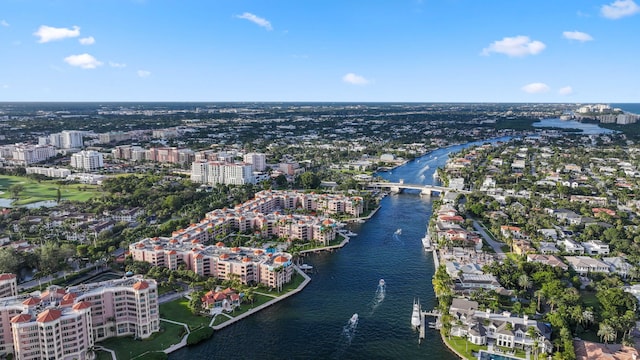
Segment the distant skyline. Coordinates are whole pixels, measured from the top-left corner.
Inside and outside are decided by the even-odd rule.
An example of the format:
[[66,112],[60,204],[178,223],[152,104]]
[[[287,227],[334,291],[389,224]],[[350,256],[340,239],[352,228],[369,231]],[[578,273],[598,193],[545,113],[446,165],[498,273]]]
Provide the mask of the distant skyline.
[[636,0],[524,0],[520,1],[436,0],[270,0],[200,0],[186,1],[162,0],[3,0],[0,10],[0,101],[179,101],[446,102],[540,102],[611,103],[640,102],[640,47],[636,36],[640,33],[640,6]]

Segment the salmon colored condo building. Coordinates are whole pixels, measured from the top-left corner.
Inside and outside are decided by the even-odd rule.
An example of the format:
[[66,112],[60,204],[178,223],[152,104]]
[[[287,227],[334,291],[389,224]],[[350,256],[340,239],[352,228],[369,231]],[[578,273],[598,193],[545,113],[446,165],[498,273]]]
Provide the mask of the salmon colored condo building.
[[[363,199],[359,197],[349,197],[341,195],[304,193],[293,191],[265,191],[257,192],[254,198],[231,209],[218,209],[207,213],[203,220],[186,228],[173,232],[171,237],[158,237],[144,239],[130,245],[129,250],[134,260],[147,262],[154,265],[176,270],[180,264],[202,276],[210,276],[225,280],[235,275],[245,284],[260,283],[272,288],[278,288],[290,281],[293,271],[290,254],[269,252],[262,249],[239,247],[225,247],[224,243],[219,242],[215,245],[202,245],[232,231],[249,232],[264,238],[273,237],[285,238],[289,241],[313,241],[327,245],[336,238],[337,224],[333,219],[315,216],[315,214],[347,214],[357,218],[363,211]],[[295,210],[314,215],[283,214]]]
[[130,335],[143,339],[148,337],[159,330],[159,316],[157,292],[157,286],[154,280],[133,277],[75,286],[65,289],[53,285],[46,291],[0,298],[0,356],[14,353],[14,359],[24,360],[39,359],[92,359],[91,349],[96,342],[112,337]]

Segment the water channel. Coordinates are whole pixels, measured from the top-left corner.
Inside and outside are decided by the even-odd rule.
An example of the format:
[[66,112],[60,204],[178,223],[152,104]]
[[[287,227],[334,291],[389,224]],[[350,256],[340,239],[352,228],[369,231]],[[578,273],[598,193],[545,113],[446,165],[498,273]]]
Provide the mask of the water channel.
[[[315,254],[304,259],[317,270],[308,286],[300,293],[215,333],[212,339],[197,346],[180,350],[169,356],[173,360],[224,358],[261,359],[407,359],[420,358],[452,360],[458,358],[442,344],[438,332],[427,329],[427,338],[419,346],[417,333],[410,326],[413,299],[418,296],[424,309],[433,309],[436,301],[431,283],[434,270],[432,255],[423,252],[421,240],[432,212],[432,200],[428,197],[422,197],[417,193],[407,193],[388,196],[381,201],[382,207],[372,219],[365,223],[352,226],[351,230],[358,234],[347,246],[335,252]],[[403,179],[407,183],[435,184],[433,174],[436,168],[445,164],[449,153],[455,152],[472,144],[465,144],[437,150],[380,176],[392,181]],[[376,292],[380,278],[386,281],[386,290],[383,298]],[[359,321],[354,330],[347,326],[354,312],[359,314]]]

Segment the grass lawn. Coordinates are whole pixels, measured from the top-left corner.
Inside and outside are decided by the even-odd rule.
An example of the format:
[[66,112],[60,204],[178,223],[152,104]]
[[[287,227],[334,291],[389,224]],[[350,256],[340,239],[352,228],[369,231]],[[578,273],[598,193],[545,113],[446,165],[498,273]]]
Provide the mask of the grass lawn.
[[[272,297],[259,294],[254,294],[254,303],[244,303],[240,306],[230,313],[224,313],[232,317],[236,317],[252,309],[262,305],[265,303],[275,299]],[[213,323],[213,326],[218,325],[230,320],[227,316],[219,314],[221,315],[217,315]]]
[[0,198],[12,198],[13,194],[9,191],[9,187],[15,184],[20,184],[24,185],[24,189],[19,195],[19,200],[15,201],[12,205],[24,205],[40,201],[53,200],[57,200],[57,189],[60,188],[62,200],[85,201],[95,196],[100,193],[98,187],[93,185],[78,184],[62,185],[58,185],[55,180],[47,180],[39,182],[25,177],[12,176],[4,175],[0,175],[0,192],[1,190]]
[[142,340],[135,340],[131,337],[111,338],[97,344],[115,351],[117,359],[130,359],[147,352],[161,351],[173,344],[179,343],[184,330],[183,326],[165,322],[161,322],[161,332],[156,333],[148,339]]
[[160,304],[160,316],[163,318],[187,324],[191,330],[208,325],[211,320],[211,318],[207,316],[201,316],[193,315],[188,307],[189,301],[186,297],[166,303]]
[[600,304],[595,292],[583,292],[580,294],[580,298],[585,307],[592,307],[594,313],[599,313],[600,309]]
[[473,351],[477,353],[480,350],[486,350],[488,346],[481,346],[473,344],[467,341],[463,338],[455,337],[451,337],[451,339],[444,337],[445,341],[460,354],[466,357],[466,359],[477,359],[472,355]]
[[109,352],[103,351],[97,351],[96,354],[96,360],[112,360],[111,354]]
[[296,271],[295,271],[292,277],[292,279],[290,283],[286,284],[283,288],[283,293],[286,293],[291,291],[295,289],[304,281],[304,277],[301,275]]

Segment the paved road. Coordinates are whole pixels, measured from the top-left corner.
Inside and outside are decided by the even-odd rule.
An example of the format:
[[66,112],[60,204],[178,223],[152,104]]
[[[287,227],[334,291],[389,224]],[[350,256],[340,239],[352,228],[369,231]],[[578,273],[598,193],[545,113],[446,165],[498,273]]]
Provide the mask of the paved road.
[[497,258],[502,260],[506,258],[506,254],[502,251],[501,247],[505,244],[503,243],[494,241],[487,233],[483,227],[476,221],[474,219],[473,223],[473,227],[494,250]]

